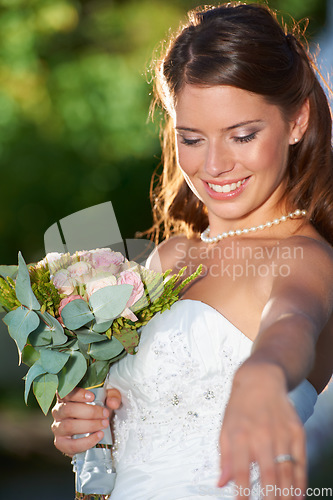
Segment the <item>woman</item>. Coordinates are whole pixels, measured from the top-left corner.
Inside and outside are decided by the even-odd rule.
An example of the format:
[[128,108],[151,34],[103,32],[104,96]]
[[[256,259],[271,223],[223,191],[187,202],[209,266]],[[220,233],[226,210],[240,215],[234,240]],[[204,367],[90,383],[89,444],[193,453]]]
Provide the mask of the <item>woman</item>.
[[[190,273],[201,262],[205,272],[170,310],[154,318],[143,330],[138,355],[126,357],[110,369],[109,385],[121,391],[122,407],[116,412],[115,431],[119,447],[116,451],[118,477],[112,498],[135,499],[217,498],[244,497],[257,478],[255,462],[259,465],[261,486],[266,498],[292,498],[306,489],[306,463],[303,427],[287,393],[307,378],[309,382],[299,404],[307,406],[314,387],[317,393],[322,392],[332,373],[332,361],[329,353],[333,346],[333,171],[331,144],[331,119],[326,97],[316,77],[313,66],[296,35],[285,33],[267,7],[236,3],[191,13],[189,22],[171,41],[164,58],[157,64],[156,93],[167,114],[164,136],[164,170],[159,192],[154,195],[155,230],[163,224],[165,240],[150,258],[149,267],[176,270],[186,264]],[[63,453],[72,454],[96,444],[108,422],[108,411],[82,404],[92,396],[87,391],[78,390],[57,404],[53,412],[55,444]],[[108,407],[115,410],[119,405],[119,393],[114,390],[109,393]],[[92,432],[91,436],[78,440],[71,440],[73,433]],[[234,480],[234,490],[230,490],[230,480]],[[252,496],[259,499],[258,490]]]

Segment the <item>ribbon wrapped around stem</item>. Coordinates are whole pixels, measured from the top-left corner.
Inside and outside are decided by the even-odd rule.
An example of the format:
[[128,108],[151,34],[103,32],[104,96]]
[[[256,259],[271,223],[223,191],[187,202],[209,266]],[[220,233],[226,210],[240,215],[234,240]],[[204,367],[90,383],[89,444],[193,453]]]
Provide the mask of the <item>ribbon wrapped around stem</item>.
[[[109,499],[114,486],[116,474],[113,464],[111,449],[112,447],[112,436],[110,426],[104,432],[104,437],[96,446],[84,452],[78,453],[74,455],[72,462],[75,475],[75,489],[76,493],[75,500],[105,500]],[[86,404],[105,406],[106,391],[104,387],[88,389],[95,394],[95,401]],[[83,437],[87,435],[76,435],[75,438]]]

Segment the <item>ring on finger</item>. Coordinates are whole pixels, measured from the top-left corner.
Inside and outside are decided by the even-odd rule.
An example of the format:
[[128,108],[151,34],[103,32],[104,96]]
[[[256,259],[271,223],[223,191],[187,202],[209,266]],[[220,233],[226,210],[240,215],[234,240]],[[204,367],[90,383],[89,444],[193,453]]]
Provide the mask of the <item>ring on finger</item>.
[[279,454],[274,458],[274,462],[277,464],[280,464],[285,462],[289,462],[296,463],[296,461],[294,457],[290,454]]

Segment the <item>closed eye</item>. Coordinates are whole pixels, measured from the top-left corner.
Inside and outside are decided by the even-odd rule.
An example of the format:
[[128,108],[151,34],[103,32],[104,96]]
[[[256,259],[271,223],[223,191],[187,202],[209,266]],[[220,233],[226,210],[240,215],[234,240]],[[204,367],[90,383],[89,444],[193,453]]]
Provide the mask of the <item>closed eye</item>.
[[255,139],[257,135],[258,132],[254,132],[250,134],[249,135],[236,137],[233,138],[235,142],[240,143],[247,143]]
[[199,144],[201,140],[200,138],[194,139],[189,139],[182,136],[180,136],[181,143],[185,145],[190,146]]

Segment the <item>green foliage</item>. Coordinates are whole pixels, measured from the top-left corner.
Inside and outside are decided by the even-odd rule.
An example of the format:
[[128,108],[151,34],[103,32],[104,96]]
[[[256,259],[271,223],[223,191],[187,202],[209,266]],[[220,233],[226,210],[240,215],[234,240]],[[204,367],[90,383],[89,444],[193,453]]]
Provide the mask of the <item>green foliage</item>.
[[92,343],[90,348],[88,352],[91,357],[97,360],[101,361],[113,359],[120,355],[124,349],[123,344],[115,338],[110,339],[106,340],[96,343]]
[[40,321],[38,317],[37,313],[23,306],[9,312],[4,318],[3,321],[7,325],[9,332],[10,336],[14,339],[17,345],[20,357],[23,349],[26,344],[28,337],[30,333],[37,329]]
[[33,385],[33,391],[38,402],[44,414],[46,415],[52,403],[55,396],[58,385],[58,376],[51,373],[45,373],[35,378]]
[[61,312],[61,316],[64,323],[66,327],[70,330],[75,330],[80,328],[85,325],[90,321],[94,320],[94,316],[89,307],[86,301],[82,299],[74,300],[66,305]]
[[80,382],[86,373],[87,369],[87,362],[85,358],[82,353],[77,350],[72,350],[69,359],[63,368],[58,375],[59,380],[59,384],[58,391],[61,398],[65,396],[77,386]]
[[270,7],[277,10],[279,15],[291,27],[294,21],[298,22],[304,19],[308,18],[310,22],[307,34],[308,39],[311,40],[318,32],[324,23],[326,12],[326,0],[319,1],[317,0],[269,0]]
[[15,290],[16,296],[20,303],[26,307],[31,310],[40,310],[40,305],[35,295],[32,290],[29,272],[21,253],[19,251],[19,265],[18,272],[15,285]]
[[131,295],[133,289],[133,285],[123,284],[124,285],[112,286],[108,286],[101,289],[92,294],[89,300],[89,304],[98,323],[99,322],[105,321],[116,318],[124,309]]
[[50,280],[50,272],[46,263],[45,266],[35,267],[37,266],[30,266],[29,270],[31,282],[31,286],[33,291],[36,298],[40,304],[45,304],[44,309],[50,314],[54,317],[58,316],[58,310],[60,303],[62,297],[60,295],[58,291]]
[[15,290],[15,282],[9,277],[6,279],[0,276],[0,303],[5,309],[9,311],[16,308],[20,306],[20,303],[16,297]]
[[[149,179],[159,157],[159,144],[155,125],[146,125],[151,92],[145,78],[146,64],[156,43],[163,38],[169,26],[177,24],[182,12],[177,6],[144,0],[139,4],[127,1],[119,2],[52,0],[35,0],[29,1],[0,2],[0,160],[3,174],[2,184],[0,233],[6,244],[0,247],[0,262],[13,261],[19,247],[30,260],[37,260],[43,252],[43,233],[54,221],[79,210],[111,199],[116,209],[123,237],[133,237],[136,230],[144,230],[150,224]],[[140,221],[130,216],[139,202],[142,210]]]
[[[122,343],[126,351],[130,354],[134,354],[139,341],[139,328],[147,324],[154,315],[159,312],[161,313],[170,308],[172,304],[178,300],[180,294],[184,287],[199,276],[202,271],[202,265],[200,265],[195,272],[185,279],[180,281],[187,267],[182,268],[179,273],[170,277],[169,278],[170,271],[165,272],[162,279],[163,288],[158,287],[160,293],[156,295],[156,289],[154,285],[159,282],[158,278],[152,281],[153,285],[152,287],[145,285],[146,296],[148,300],[149,306],[140,311],[135,308],[135,313],[139,320],[134,323],[121,317],[116,319],[112,324],[111,329],[112,335]],[[149,287],[152,292],[152,296],[150,296],[148,291]],[[143,268],[142,273],[146,272]],[[179,281],[182,282],[176,286]],[[169,277],[167,281],[165,280]]]

